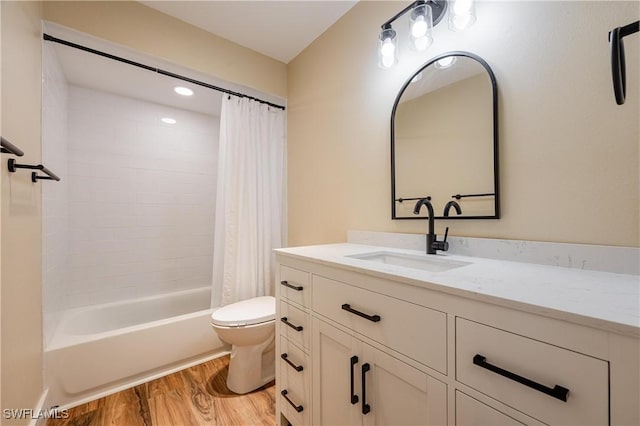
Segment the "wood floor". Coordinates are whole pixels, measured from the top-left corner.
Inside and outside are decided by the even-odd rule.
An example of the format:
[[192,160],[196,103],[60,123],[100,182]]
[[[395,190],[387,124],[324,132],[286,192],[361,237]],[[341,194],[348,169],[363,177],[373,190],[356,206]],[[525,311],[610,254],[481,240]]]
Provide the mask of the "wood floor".
[[82,405],[69,410],[69,419],[47,420],[46,426],[180,426],[221,425],[275,425],[274,394],[274,383],[269,384],[258,390],[245,395],[236,395],[226,388],[229,355],[208,362]]

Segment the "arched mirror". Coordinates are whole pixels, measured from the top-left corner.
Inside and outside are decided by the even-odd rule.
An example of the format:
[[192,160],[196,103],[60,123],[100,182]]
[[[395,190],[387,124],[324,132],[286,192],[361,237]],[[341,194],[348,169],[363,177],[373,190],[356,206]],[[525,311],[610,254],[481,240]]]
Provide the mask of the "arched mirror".
[[495,77],[489,65],[478,56],[465,52],[449,52],[434,58],[422,67],[405,83],[396,99],[391,118],[391,157],[392,219],[417,219],[426,217],[426,208],[418,215],[413,214],[414,206],[419,199],[430,197],[436,218],[443,218],[446,206],[451,201],[457,202],[462,211],[458,215],[455,208],[449,208],[450,219],[499,219],[498,150],[497,119],[497,89]]

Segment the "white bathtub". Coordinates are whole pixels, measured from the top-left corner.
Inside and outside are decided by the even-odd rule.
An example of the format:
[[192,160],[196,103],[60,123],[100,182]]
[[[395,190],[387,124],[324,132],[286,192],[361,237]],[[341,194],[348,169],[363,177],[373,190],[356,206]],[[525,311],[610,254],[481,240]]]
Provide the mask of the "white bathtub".
[[216,357],[227,353],[229,349],[217,337],[210,325],[210,287],[152,297],[75,309],[64,312],[51,342],[45,350],[45,382],[49,388],[47,404],[70,407]]

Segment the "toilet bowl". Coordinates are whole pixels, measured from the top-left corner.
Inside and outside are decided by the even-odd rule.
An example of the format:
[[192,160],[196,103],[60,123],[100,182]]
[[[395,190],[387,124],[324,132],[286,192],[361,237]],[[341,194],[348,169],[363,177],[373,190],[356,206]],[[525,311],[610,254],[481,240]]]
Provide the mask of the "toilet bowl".
[[221,340],[232,345],[232,349],[227,380],[227,387],[232,391],[239,394],[244,394],[256,389],[273,380],[275,375],[275,298],[271,296],[262,296],[227,305],[213,312],[211,316],[211,326]]

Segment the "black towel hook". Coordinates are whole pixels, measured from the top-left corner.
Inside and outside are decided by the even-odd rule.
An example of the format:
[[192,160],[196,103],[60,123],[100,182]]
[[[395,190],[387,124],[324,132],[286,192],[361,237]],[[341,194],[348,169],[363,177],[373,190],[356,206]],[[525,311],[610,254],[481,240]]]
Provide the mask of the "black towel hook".
[[626,69],[624,48],[623,39],[624,37],[638,32],[640,27],[640,20],[622,27],[618,27],[609,32],[612,77],[614,93],[617,105],[621,105],[625,103],[626,91]]

